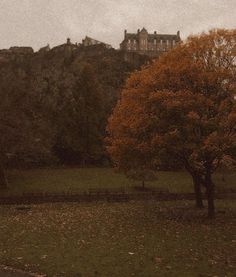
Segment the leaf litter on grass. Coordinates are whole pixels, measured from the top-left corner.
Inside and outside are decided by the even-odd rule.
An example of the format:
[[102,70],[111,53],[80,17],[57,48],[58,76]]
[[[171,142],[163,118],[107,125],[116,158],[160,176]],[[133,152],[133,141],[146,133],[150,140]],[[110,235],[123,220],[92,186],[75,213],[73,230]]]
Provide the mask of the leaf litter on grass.
[[[174,272],[179,276],[184,274],[203,273],[221,275],[226,272],[230,277],[235,268],[233,255],[235,254],[234,236],[235,230],[235,209],[230,209],[225,215],[220,215],[214,223],[208,223],[204,217],[200,218],[203,213],[190,208],[193,203],[189,202],[167,202],[163,203],[149,202],[135,202],[131,203],[101,203],[32,205],[31,213],[18,213],[13,206],[5,207],[0,207],[4,211],[1,215],[1,221],[5,228],[0,228],[0,249],[5,249],[5,252],[0,251],[0,262],[19,266],[24,269],[26,263],[28,269],[32,268],[49,275],[72,276],[77,272],[90,277],[93,269],[103,276],[129,276],[134,273],[138,276],[156,276],[156,274],[170,275]],[[179,204],[184,209],[175,209]],[[23,257],[17,260],[13,257]]]

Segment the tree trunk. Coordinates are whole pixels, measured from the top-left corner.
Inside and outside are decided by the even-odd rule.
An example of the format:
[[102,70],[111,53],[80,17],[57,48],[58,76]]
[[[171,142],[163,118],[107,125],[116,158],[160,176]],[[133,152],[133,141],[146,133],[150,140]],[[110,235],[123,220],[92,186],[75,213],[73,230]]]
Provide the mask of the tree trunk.
[[90,127],[89,124],[89,118],[87,114],[86,119],[86,127],[85,127],[86,129],[85,134],[86,132],[86,136],[85,140],[86,138],[85,151],[86,151],[85,156],[85,165],[88,165],[89,161],[89,151],[90,153],[89,149],[90,147],[89,132],[90,132],[89,127]]
[[184,159],[184,162],[185,168],[189,173],[192,177],[194,186],[195,195],[196,207],[198,208],[202,208],[204,207],[202,198],[201,187],[201,183],[202,185],[201,179],[196,171],[190,166],[188,161],[186,160],[188,159]]
[[0,189],[6,189],[8,186],[8,184],[4,169],[1,163],[0,165]]
[[142,183],[142,187],[144,190],[145,186],[145,181],[143,179]]
[[201,188],[201,184],[199,178],[198,178],[195,176],[193,176],[193,180],[195,195],[196,207],[198,208],[202,208],[204,207],[203,202]]
[[206,190],[208,205],[208,218],[214,218],[215,216],[215,211],[214,200],[215,186],[211,179],[212,178],[209,178],[206,183]]

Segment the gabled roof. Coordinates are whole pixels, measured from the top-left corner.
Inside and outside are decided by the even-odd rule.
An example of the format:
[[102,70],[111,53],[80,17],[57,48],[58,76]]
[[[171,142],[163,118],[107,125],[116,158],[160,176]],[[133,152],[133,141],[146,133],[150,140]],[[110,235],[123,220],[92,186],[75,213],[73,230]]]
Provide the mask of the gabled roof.
[[101,43],[102,43],[102,42],[93,38],[86,36],[85,39],[86,41],[86,39],[95,41]]
[[169,40],[173,39],[171,40],[175,39],[176,41],[180,40],[179,36],[174,34],[175,35],[171,34],[149,34],[148,37],[148,41],[149,39],[151,41],[155,39],[159,40],[163,39],[161,40]]
[[126,36],[126,38],[131,39],[137,39],[137,34],[131,33],[127,33]]
[[147,30],[143,27],[141,31],[142,32],[146,32],[147,34]]
[[109,46],[112,46],[110,44],[103,42],[100,41],[90,37],[86,36],[84,40],[82,41],[88,40],[93,41],[97,43],[102,44]]
[[[178,35],[174,34],[148,34],[148,41],[153,41],[154,39],[161,40],[174,40],[179,41],[180,39]],[[125,39],[125,40],[129,39],[134,40],[138,40],[138,32],[137,34],[133,33],[127,33]]]

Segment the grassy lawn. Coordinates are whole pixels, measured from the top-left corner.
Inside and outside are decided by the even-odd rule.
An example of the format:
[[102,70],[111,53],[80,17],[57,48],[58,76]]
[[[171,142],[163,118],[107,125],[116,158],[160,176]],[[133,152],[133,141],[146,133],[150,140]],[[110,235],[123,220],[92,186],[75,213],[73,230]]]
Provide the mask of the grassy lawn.
[[222,212],[218,214],[215,221],[209,222],[203,215],[206,211],[198,211],[192,208],[193,203],[184,201],[159,203],[155,202],[144,202],[121,203],[55,204],[33,205],[29,211],[18,211],[15,206],[0,206],[0,263],[30,271],[43,273],[50,277],[55,276],[64,276],[68,277],[83,276],[121,277],[136,276],[152,277],[157,276],[188,276],[220,276],[234,277],[236,270],[236,203],[231,201],[227,202],[217,201],[217,206]]
[[[123,187],[129,191],[138,183],[128,179],[123,174],[115,173],[113,169],[109,168],[62,168],[58,169],[47,169],[21,170],[13,170],[8,172],[9,182],[10,183],[9,190],[6,194],[20,194],[23,192],[69,192],[79,192],[88,190],[90,188],[106,188]],[[171,192],[193,192],[191,177],[185,172],[181,172],[159,171],[159,177],[157,181],[147,184],[150,186],[160,188],[167,188]],[[223,180],[222,174],[218,173],[214,177],[216,183],[218,188],[236,188],[236,173],[229,173],[224,176],[225,180]]]

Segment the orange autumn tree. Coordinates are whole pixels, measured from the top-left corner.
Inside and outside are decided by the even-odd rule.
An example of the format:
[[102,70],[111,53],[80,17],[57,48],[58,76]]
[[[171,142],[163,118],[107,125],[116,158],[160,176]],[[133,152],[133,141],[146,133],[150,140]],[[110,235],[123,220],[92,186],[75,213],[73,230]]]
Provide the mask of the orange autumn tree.
[[116,166],[124,171],[134,168],[146,168],[157,169],[160,162],[164,157],[170,159],[178,159],[186,170],[192,176],[196,198],[196,206],[202,206],[201,188],[205,186],[207,195],[209,217],[214,217],[214,194],[215,186],[212,180],[212,174],[220,165],[225,156],[235,159],[236,147],[236,109],[234,97],[236,93],[236,61],[235,57],[236,45],[236,30],[213,30],[208,33],[190,37],[184,42],[152,64],[131,75],[122,93],[121,98],[109,120],[108,129],[108,150]]

